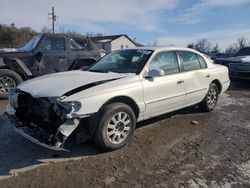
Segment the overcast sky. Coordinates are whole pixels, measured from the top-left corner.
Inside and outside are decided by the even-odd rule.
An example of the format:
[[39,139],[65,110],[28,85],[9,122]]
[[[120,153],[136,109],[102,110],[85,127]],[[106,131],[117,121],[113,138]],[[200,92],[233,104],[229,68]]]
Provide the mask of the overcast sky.
[[199,39],[204,38],[208,39],[212,43],[218,42],[220,47],[223,48],[235,42],[239,36],[247,36],[250,40],[250,0],[87,0],[7,0],[0,0],[0,23],[5,24],[15,23],[16,27],[30,26],[39,32],[43,26],[51,27],[50,19],[48,21],[48,13],[54,5],[58,20],[56,23],[56,31],[69,30],[78,32],[84,34],[87,32],[100,32],[107,35],[120,34],[128,34],[132,39],[136,38],[136,41],[144,44],[153,43],[157,40],[159,45],[170,45],[185,46],[191,42],[195,42]]

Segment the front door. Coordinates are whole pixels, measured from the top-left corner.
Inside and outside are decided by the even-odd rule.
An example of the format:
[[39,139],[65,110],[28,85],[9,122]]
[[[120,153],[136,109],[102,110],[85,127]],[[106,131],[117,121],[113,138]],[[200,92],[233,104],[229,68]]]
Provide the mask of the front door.
[[44,38],[40,46],[40,51],[43,53],[42,58],[40,62],[37,62],[37,66],[38,72],[40,75],[58,72],[66,71],[69,67],[68,63],[68,59],[66,51],[66,46],[65,39],[64,37],[56,36],[46,36],[48,37]]
[[184,105],[186,97],[185,89],[184,74],[180,70],[180,69],[177,57],[176,52],[172,51],[162,52],[157,54],[149,65],[148,69],[160,69],[164,71],[164,76],[156,77],[148,79],[144,77],[142,81],[144,92],[144,100],[146,105],[146,109],[144,114],[145,118],[147,118],[169,112],[180,108]]

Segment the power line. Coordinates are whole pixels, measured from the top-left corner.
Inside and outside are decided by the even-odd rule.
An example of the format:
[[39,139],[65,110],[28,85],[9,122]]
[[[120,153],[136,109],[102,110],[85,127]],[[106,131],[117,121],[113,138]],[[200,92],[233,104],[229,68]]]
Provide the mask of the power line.
[[54,7],[52,7],[52,12],[50,13],[47,14],[51,16],[51,17],[47,18],[52,20],[52,31],[54,35],[55,31],[55,20],[56,22],[58,17],[55,15]]

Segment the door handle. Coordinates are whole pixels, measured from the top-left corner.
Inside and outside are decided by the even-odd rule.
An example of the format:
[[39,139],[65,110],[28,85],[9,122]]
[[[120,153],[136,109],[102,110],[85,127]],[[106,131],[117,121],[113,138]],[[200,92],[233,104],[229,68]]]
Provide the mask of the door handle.
[[177,84],[181,84],[184,83],[184,80],[179,80],[178,79]]
[[66,58],[66,56],[62,55],[63,56],[59,56],[59,58]]
[[208,78],[211,76],[209,74],[205,76]]

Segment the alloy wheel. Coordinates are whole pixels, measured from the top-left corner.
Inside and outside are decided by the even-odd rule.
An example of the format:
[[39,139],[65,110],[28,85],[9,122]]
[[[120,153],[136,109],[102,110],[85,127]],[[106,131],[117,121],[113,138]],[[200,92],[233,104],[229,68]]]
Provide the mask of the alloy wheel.
[[12,89],[15,89],[17,84],[16,83],[14,79],[8,76],[3,76],[1,77],[0,78],[0,93],[5,94],[9,93]]
[[113,144],[119,144],[123,142],[128,136],[131,129],[131,119],[129,115],[125,112],[118,112],[112,117],[107,126],[107,130],[106,133],[109,141]]
[[217,99],[218,95],[217,97],[217,92],[215,88],[213,86],[209,91],[207,97],[207,103],[210,108],[212,108],[216,105]]

